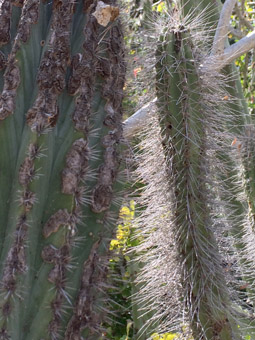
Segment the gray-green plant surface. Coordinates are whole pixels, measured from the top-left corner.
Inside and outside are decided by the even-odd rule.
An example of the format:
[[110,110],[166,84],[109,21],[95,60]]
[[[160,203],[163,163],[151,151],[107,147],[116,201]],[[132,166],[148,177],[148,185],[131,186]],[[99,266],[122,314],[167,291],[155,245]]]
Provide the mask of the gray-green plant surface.
[[0,163],[0,191],[1,195],[0,212],[0,340],[90,339],[98,339],[102,333],[102,323],[105,318],[107,306],[104,301],[104,292],[107,287],[108,270],[107,265],[108,246],[118,214],[118,192],[121,186],[118,175],[121,160],[120,153],[122,138],[122,98],[126,65],[123,58],[123,38],[118,16],[120,12],[115,0],[106,2],[58,0],[51,1],[29,0],[19,1],[3,0],[0,5],[1,85],[0,110],[0,138],[1,142]]

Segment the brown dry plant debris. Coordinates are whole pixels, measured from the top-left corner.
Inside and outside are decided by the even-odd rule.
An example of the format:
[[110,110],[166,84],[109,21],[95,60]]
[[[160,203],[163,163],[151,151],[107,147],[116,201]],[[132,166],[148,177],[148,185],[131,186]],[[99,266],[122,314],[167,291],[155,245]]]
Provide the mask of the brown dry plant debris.
[[62,225],[63,226],[68,226],[70,223],[70,213],[65,209],[63,210],[58,210],[55,214],[51,216],[45,225],[43,229],[43,234],[45,238],[48,238],[52,233],[56,233]]
[[10,39],[10,29],[11,13],[11,9],[12,9],[11,5],[10,0],[6,0],[2,2],[0,10],[0,46],[4,45],[8,43]]

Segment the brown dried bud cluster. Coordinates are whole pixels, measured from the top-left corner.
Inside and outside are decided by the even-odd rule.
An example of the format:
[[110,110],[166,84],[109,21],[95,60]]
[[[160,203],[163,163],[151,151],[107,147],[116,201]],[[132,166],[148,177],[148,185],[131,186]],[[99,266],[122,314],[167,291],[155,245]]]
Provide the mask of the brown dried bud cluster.
[[69,255],[69,246],[65,245],[59,249],[58,249],[51,245],[47,245],[49,246],[45,246],[42,252],[42,257],[45,262],[50,263],[63,263],[68,262],[67,259],[67,258]]
[[1,306],[2,312],[5,317],[8,317],[11,311],[11,307],[10,300],[14,295],[17,288],[16,281],[17,283],[17,274],[21,274],[26,272],[27,270],[24,242],[26,238],[28,226],[27,222],[26,215],[21,215],[18,221],[17,226],[15,233],[15,239],[8,253],[5,264],[4,271],[1,283],[1,289],[6,292],[6,298],[2,300]]
[[36,201],[36,194],[30,190],[28,186],[34,178],[35,172],[34,160],[38,155],[39,147],[35,144],[30,144],[28,148],[28,155],[20,166],[18,178],[22,189],[19,194],[19,201],[20,205],[23,209],[23,213],[19,216],[14,236],[14,240],[6,259],[3,278],[1,283],[2,287],[8,294],[8,298],[2,307],[2,312],[5,318],[11,311],[11,305],[9,301],[15,293],[17,286],[17,275],[25,273],[27,269],[25,251],[25,242],[26,244],[28,226],[27,219],[27,214],[29,213]]
[[0,46],[1,46],[8,43],[10,39],[10,34],[11,14],[11,5],[10,0],[4,0],[2,3],[1,7],[0,24]]
[[70,218],[70,213],[65,209],[63,210],[58,210],[55,214],[51,216],[45,225],[43,229],[43,234],[45,238],[48,238],[52,233],[56,233],[62,225],[63,226],[70,226],[71,221]]
[[34,160],[33,160],[28,157],[30,156],[26,157],[24,161],[21,165],[19,171],[19,182],[22,186],[26,187],[33,179],[35,174]]
[[0,70],[3,70],[6,66],[7,60],[5,55],[1,50],[0,53]]
[[66,268],[70,262],[71,257],[70,256],[70,244],[64,244],[59,250],[51,245],[46,246],[43,250],[41,255],[44,262],[54,264],[53,268],[50,271],[48,277],[49,282],[55,285],[57,291],[55,299],[51,302],[51,307],[54,311],[53,318],[50,323],[48,329],[51,336],[57,336],[59,331],[60,324],[63,306],[64,301],[66,297],[65,289],[66,279]]
[[[93,94],[93,82],[89,84],[90,80],[94,80],[94,76],[93,72],[89,72],[91,73],[87,74],[86,81],[83,78],[82,88],[80,88],[80,93],[76,100],[76,104],[75,109],[73,113],[73,121],[76,129],[85,133],[88,133],[89,129],[89,122],[91,115],[92,98]],[[90,77],[87,76],[90,74]]]
[[95,2],[89,8],[88,20],[84,29],[84,33],[83,54],[78,54],[73,57],[71,75],[68,85],[68,90],[71,95],[78,94],[76,101],[75,109],[72,116],[75,128],[79,131],[81,131],[87,134],[89,130],[89,122],[91,115],[91,109],[95,83],[95,79],[98,60],[97,55],[98,44],[100,31],[99,26],[95,18],[91,14],[95,8]]
[[20,82],[20,72],[16,62],[15,60],[11,62],[10,61],[6,69],[4,76],[4,85],[2,93],[0,99],[0,120],[4,119],[13,113],[15,108],[15,102],[16,92]]
[[84,4],[84,12],[90,12],[90,9],[94,1],[95,0],[83,0]]
[[100,166],[99,171],[99,175],[97,184],[93,191],[92,196],[92,201],[91,208],[93,212],[99,213],[103,212],[109,208],[111,203],[113,191],[112,187],[114,182],[115,182],[118,169],[119,165],[119,161],[117,153],[114,146],[110,146],[106,148],[104,155],[104,164]]
[[27,113],[27,123],[31,128],[31,130],[36,132],[39,134],[45,131],[46,128],[51,128],[55,126],[59,114],[59,110],[57,104],[57,94],[52,93],[49,89],[40,92],[39,93],[33,106]]
[[[20,185],[24,187],[24,192],[29,192],[28,187],[28,186],[33,180],[35,176],[35,167],[34,162],[35,158],[39,156],[38,151],[39,153],[39,148],[37,144],[35,144],[31,143],[28,148],[28,155],[24,160],[20,167],[18,176]],[[27,199],[29,195],[32,199],[31,204],[33,205],[35,199],[33,195],[31,194],[30,193],[27,197]]]
[[70,246],[66,244],[59,249],[56,248],[51,245],[44,247],[43,251],[42,252],[42,259],[47,263],[52,263],[55,265],[54,266],[50,272],[48,278],[49,281],[53,283],[58,287],[64,285],[65,275],[65,269],[68,264],[70,261]]
[[18,86],[20,82],[20,72],[16,62],[12,63],[14,64],[9,65],[8,70],[9,71],[5,73],[4,78],[5,83],[4,84],[4,90],[7,91],[17,89]]
[[44,54],[39,68],[37,80],[39,91],[33,107],[28,111],[27,118],[27,122],[31,129],[39,134],[48,128],[54,127],[56,124],[58,116],[58,109],[57,102],[58,96],[64,89],[66,85],[65,81],[66,71],[70,58],[70,40],[70,26],[73,13],[73,2],[64,0],[62,1],[54,1],[53,12],[54,13],[51,26],[51,34],[48,48]]
[[30,211],[35,203],[36,201],[36,197],[35,193],[31,191],[26,188],[21,194],[20,197],[19,202],[20,200],[20,205],[24,207],[26,212],[26,213]]
[[48,281],[52,283],[56,288],[56,295],[54,299],[51,303],[51,307],[53,311],[53,318],[50,323],[48,329],[52,337],[54,337],[58,335],[62,313],[63,305],[64,302],[67,297],[67,293],[65,292],[66,278],[66,271],[71,259],[71,241],[72,231],[73,227],[76,223],[75,217],[68,213],[67,210],[58,210],[55,214],[51,216],[47,222],[44,227],[43,232],[45,238],[49,237],[51,234],[57,232],[61,226],[67,226],[71,231],[66,233],[66,238],[65,243],[61,248],[57,248],[52,245],[48,245],[44,247],[42,251],[41,256],[44,262],[54,265],[53,266],[48,275]]
[[[10,249],[10,250],[7,257],[7,262],[6,262],[8,267],[6,268],[12,268],[17,273],[22,273],[26,271],[27,267],[26,268],[25,253],[24,247],[23,245],[19,245],[18,242]],[[7,276],[4,275],[3,283],[4,281],[4,283],[10,280],[10,277],[14,277],[9,273],[9,277],[7,280]]]
[[83,93],[78,96],[76,100],[76,104],[75,109],[72,116],[75,128],[79,131],[88,132],[89,130],[89,123],[91,112],[91,101],[92,95],[88,94],[86,89],[84,85],[83,89]]
[[122,125],[121,121],[122,117],[122,106],[123,90],[125,75],[125,65],[123,57],[124,55],[123,48],[120,44],[121,33],[118,27],[114,26],[111,30],[108,45],[109,64],[107,68],[105,63],[101,63],[100,74],[104,73],[104,80],[103,95],[106,100],[105,109],[106,115],[104,120],[104,124],[111,129],[108,134],[103,138],[102,143],[105,148],[104,157],[104,164],[100,166],[98,180],[97,184],[93,191],[91,208],[93,212],[100,213],[107,210],[111,204],[113,192],[113,185],[116,180],[116,178],[120,162],[117,151],[117,146],[120,141],[122,133]]
[[72,146],[66,157],[66,164],[65,168],[62,173],[62,192],[66,194],[74,194],[78,189],[79,182],[83,179],[86,173],[89,157],[89,149],[86,141],[82,138],[75,141]]
[[14,112],[15,108],[16,97],[17,89],[20,83],[20,71],[17,65],[16,55],[18,50],[20,49],[21,42],[27,42],[28,38],[29,38],[32,24],[36,23],[38,19],[39,4],[41,0],[28,0],[23,7],[23,1],[13,1],[7,0],[1,5],[0,28],[0,46],[9,42],[10,37],[11,9],[12,5],[22,7],[22,13],[18,28],[17,34],[7,62],[5,64],[5,59],[1,54],[0,63],[0,68],[7,66],[4,76],[4,85],[0,100],[0,121],[6,118]]
[[83,272],[81,281],[81,285],[73,315],[70,321],[69,321],[65,335],[65,340],[81,339],[81,333],[82,329],[86,328],[90,329],[92,334],[98,333],[101,322],[102,315],[100,315],[99,311],[95,311],[95,301],[98,297],[98,293],[102,287],[99,287],[106,283],[105,282],[107,273],[107,268],[99,268],[100,264],[99,263],[100,261],[98,253],[98,249],[100,245],[100,240],[93,245],[88,260],[84,264],[83,268]]
[[34,159],[39,158],[40,154],[40,147],[36,144],[31,143],[28,148],[28,157],[32,160],[36,160]]
[[22,7],[24,3],[24,0],[11,0],[11,2],[13,6]]
[[[30,1],[26,1],[26,3],[24,7],[23,7],[21,19],[19,24],[17,37],[24,43],[28,41],[30,34],[32,26],[32,25],[37,23],[39,15],[39,8],[40,0],[28,0]],[[24,1],[20,0],[19,1],[15,1],[15,5],[21,7],[23,6],[23,2]]]
[[27,220],[27,214],[32,208],[36,200],[35,192],[34,193],[28,189],[29,183],[33,180],[35,172],[34,163],[34,158],[36,154],[35,150],[37,149],[36,145],[30,143],[28,155],[29,154],[21,165],[19,171],[19,184],[23,187],[19,195],[19,199],[20,205],[24,209],[24,213],[20,215],[14,235],[14,241],[8,253],[5,265],[4,273],[3,278],[1,283],[3,287],[8,293],[8,298],[2,309],[3,314],[6,318],[11,309],[11,305],[8,300],[14,295],[16,288],[17,275],[26,272],[27,269],[25,251],[25,244],[27,236],[27,231],[28,227]]
[[71,66],[71,75],[68,82],[68,93],[71,95],[76,95],[80,88],[82,79],[84,75],[85,72],[86,62],[83,58],[82,54],[80,52],[72,57]]
[[59,290],[58,289],[56,299],[51,303],[51,307],[54,312],[53,318],[50,323],[48,329],[48,331],[52,339],[57,339],[61,330],[61,324],[62,318],[61,316],[63,312],[63,307],[64,297],[63,293]]

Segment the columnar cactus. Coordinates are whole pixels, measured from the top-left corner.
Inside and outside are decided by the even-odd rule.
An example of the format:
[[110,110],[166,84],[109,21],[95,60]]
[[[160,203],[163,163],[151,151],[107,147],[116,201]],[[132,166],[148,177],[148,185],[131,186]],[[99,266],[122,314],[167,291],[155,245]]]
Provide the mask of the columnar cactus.
[[88,0],[82,1],[58,0],[50,1],[30,0],[18,1],[4,0],[1,5],[0,20],[1,68],[0,131],[2,146],[0,155],[1,219],[0,225],[1,259],[0,339],[98,339],[106,309],[103,290],[106,286],[108,241],[111,237],[115,219],[118,214],[118,171],[121,159],[119,153],[122,136],[122,110],[121,106],[125,73],[121,27],[118,19],[119,9],[115,0],[99,1]]
[[196,51],[191,38],[185,27],[179,26],[165,33],[159,50],[160,56],[157,66],[158,81],[157,82],[159,110],[163,132],[171,186],[172,186],[172,220],[179,257],[182,264],[181,281],[184,292],[183,300],[190,317],[194,336],[197,340],[202,336],[208,339],[231,339],[234,332],[237,339],[237,325],[234,325],[231,309],[230,297],[224,286],[223,274],[220,263],[220,259],[213,231],[214,223],[211,217],[209,197],[208,184],[208,171],[209,165],[205,155],[210,152],[207,143],[207,134],[212,133],[210,129],[211,99],[205,97],[210,94],[204,89],[204,85],[198,70],[199,66],[196,56]]
[[[219,232],[226,235],[234,234],[227,224],[227,229],[223,227],[228,215],[224,212],[225,206],[232,208],[232,202],[225,202],[221,206],[218,188],[223,191],[230,190],[225,197],[230,197],[233,192],[224,181],[224,176],[231,173],[227,157],[231,154],[231,144],[238,129],[234,126],[244,121],[241,113],[235,111],[237,99],[231,96],[227,88],[227,78],[212,70],[208,74],[202,65],[203,58],[208,54],[208,43],[206,32],[201,33],[197,20],[194,27],[190,18],[183,18],[181,10],[175,9],[162,30],[156,54],[156,82],[157,108],[162,139],[161,144],[150,126],[146,140],[141,143],[142,154],[138,171],[143,181],[147,184],[144,190],[143,201],[146,207],[138,221],[144,236],[144,240],[140,248],[145,264],[139,279],[144,283],[142,302],[147,300],[155,304],[155,310],[160,320],[159,330],[163,331],[180,331],[182,324],[191,329],[194,339],[242,339],[242,319],[246,315],[239,313],[238,298],[232,289],[236,282],[235,273],[236,267],[226,268],[230,264],[225,256],[232,254],[234,242],[230,244],[224,254],[224,239],[219,239]],[[235,230],[235,236],[240,236],[243,226],[239,223],[239,233]],[[234,203],[243,210],[242,204],[235,198]],[[240,124],[239,136],[244,124]]]

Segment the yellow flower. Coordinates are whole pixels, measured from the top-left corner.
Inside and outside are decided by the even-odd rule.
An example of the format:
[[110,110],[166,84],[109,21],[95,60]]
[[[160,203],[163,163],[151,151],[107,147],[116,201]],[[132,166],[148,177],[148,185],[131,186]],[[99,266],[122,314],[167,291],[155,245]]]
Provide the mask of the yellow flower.
[[155,334],[151,334],[153,335],[151,336],[153,340],[178,340],[179,338],[179,333],[167,333],[163,334],[160,338],[160,335],[157,333],[153,333]]
[[178,336],[178,334],[174,333],[168,333],[166,334],[165,335],[164,340],[175,340],[176,339],[177,340]]
[[130,209],[127,207],[125,206],[121,208],[120,211],[120,215],[123,219],[124,218],[130,214]]
[[110,250],[112,250],[118,247],[119,245],[119,241],[115,239],[113,239],[112,241],[111,239],[110,246]]
[[133,212],[135,209],[135,202],[136,201],[132,200],[130,202],[130,208]]
[[166,8],[165,2],[163,1],[162,1],[157,5],[156,10],[158,12],[163,12]]

